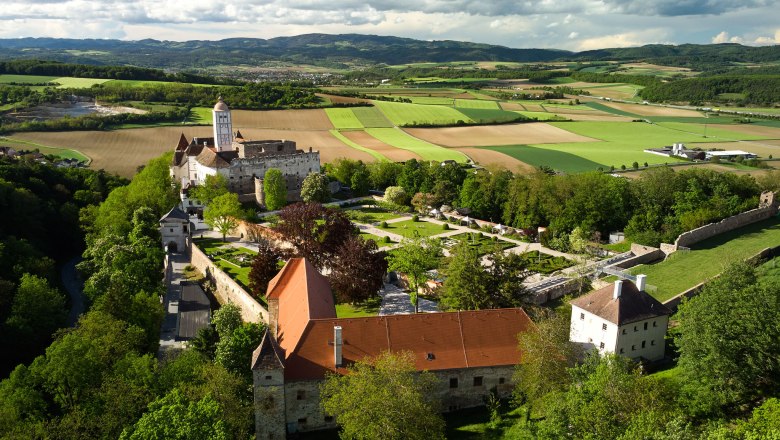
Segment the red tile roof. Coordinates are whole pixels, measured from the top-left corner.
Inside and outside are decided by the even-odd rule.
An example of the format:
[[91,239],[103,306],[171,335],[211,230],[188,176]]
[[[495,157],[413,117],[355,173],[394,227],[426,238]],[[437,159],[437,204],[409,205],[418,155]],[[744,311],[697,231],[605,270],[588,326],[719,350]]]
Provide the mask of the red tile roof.
[[521,358],[517,346],[517,335],[533,327],[533,323],[521,308],[369,317],[361,318],[336,318],[333,296],[327,281],[306,259],[294,258],[269,283],[266,297],[270,301],[278,300],[278,326],[277,341],[284,352],[285,380],[321,379],[328,371],[343,373],[347,371],[343,368],[335,368],[334,351],[334,326],[341,326],[343,343],[342,354],[345,367],[356,361],[388,351],[413,351],[418,370],[443,370],[476,367],[515,365]]
[[581,297],[572,300],[571,304],[596,315],[619,326],[659,316],[671,315],[672,311],[644,291],[639,291],[631,281],[623,281],[620,296],[614,300],[614,284],[610,284]]

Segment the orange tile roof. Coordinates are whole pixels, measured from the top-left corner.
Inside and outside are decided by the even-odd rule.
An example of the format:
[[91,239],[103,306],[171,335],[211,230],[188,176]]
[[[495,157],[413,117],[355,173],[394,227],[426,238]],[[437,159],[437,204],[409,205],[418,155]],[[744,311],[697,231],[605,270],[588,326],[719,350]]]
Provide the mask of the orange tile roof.
[[596,315],[617,325],[622,325],[664,315],[671,315],[672,311],[644,291],[639,291],[631,281],[623,281],[620,296],[615,300],[613,296],[614,283],[575,299],[571,301],[571,304]]
[[442,370],[475,367],[515,365],[521,358],[517,346],[517,335],[533,327],[532,322],[522,308],[349,318],[336,319],[333,296],[327,281],[309,262],[302,258],[292,258],[269,283],[267,293],[268,301],[279,301],[277,341],[284,354],[285,380],[321,379],[327,371],[345,373],[346,368],[335,368],[333,339],[335,326],[341,326],[343,339],[343,366],[386,351],[410,351],[414,353],[416,367],[420,370]]

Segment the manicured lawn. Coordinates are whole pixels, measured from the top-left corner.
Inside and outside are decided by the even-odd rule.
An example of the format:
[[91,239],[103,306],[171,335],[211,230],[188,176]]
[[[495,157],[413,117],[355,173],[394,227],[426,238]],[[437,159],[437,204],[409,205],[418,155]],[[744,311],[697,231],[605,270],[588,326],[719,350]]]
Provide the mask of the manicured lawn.
[[424,221],[415,222],[410,219],[403,221],[388,224],[386,228],[379,226],[380,229],[403,236],[407,238],[411,238],[416,236],[427,237],[447,232],[448,231],[443,230],[441,225]]
[[371,224],[398,218],[403,217],[403,215],[382,209],[383,208],[369,207],[362,207],[360,208],[344,210],[344,213],[354,222],[366,224]]
[[355,107],[351,109],[355,116],[364,127],[369,128],[386,128],[393,127],[393,125],[377,107]]
[[53,76],[47,76],[25,75],[2,74],[0,77],[0,84],[8,84],[12,83],[19,84],[36,84],[52,82],[59,77]]
[[455,99],[455,107],[459,109],[461,108],[482,109],[499,109],[498,103],[496,101],[492,101],[469,99]]
[[372,149],[364,147],[358,144],[346,137],[338,130],[330,130],[330,133],[336,138],[348,146],[357,150],[362,151],[376,158],[378,161],[387,162],[391,161],[387,157],[380,153]]
[[336,304],[336,313],[338,318],[345,318],[364,317],[377,316],[381,305],[381,297],[375,297],[363,303],[357,304]]
[[665,301],[694,286],[721,273],[728,264],[754,255],[765,248],[775,246],[780,242],[780,218],[774,218],[753,224],[712,238],[694,245],[691,251],[679,251],[672,254],[664,261],[653,265],[641,265],[632,269],[630,273],[647,275],[648,292],[661,302]]
[[389,243],[385,243],[385,239],[390,237],[382,237],[361,231],[359,235],[362,239],[367,240],[371,240],[376,243],[378,247],[388,246],[394,243],[391,238]]
[[458,121],[471,122],[473,121],[456,109],[450,107],[437,105],[427,105],[379,101],[374,101],[374,103],[387,117],[392,123],[398,126],[421,124],[440,125],[448,125],[457,123]]
[[[211,238],[193,239],[193,241],[214,263],[247,291],[250,292],[249,283],[249,273],[251,270],[251,259],[257,252],[244,248],[236,248],[225,245],[220,239]],[[239,261],[239,258],[243,258],[244,262]],[[258,299],[259,302],[263,303],[263,299]]]
[[325,111],[331,121],[336,129],[361,129],[365,127],[363,125],[353,112],[351,108],[326,108]]
[[504,250],[516,246],[514,243],[509,242],[499,239],[494,240],[490,237],[482,235],[478,232],[471,232],[473,233],[464,232],[464,233],[446,237],[441,237],[442,245],[449,249],[450,249],[456,245],[456,241],[467,242],[471,248],[477,249],[480,255],[484,255],[498,248]]
[[399,129],[395,128],[369,128],[365,131],[372,136],[389,145],[417,153],[423,160],[434,160],[438,161],[453,160],[463,163],[467,161],[466,156],[459,152],[454,150],[450,150],[424,141],[414,137]]

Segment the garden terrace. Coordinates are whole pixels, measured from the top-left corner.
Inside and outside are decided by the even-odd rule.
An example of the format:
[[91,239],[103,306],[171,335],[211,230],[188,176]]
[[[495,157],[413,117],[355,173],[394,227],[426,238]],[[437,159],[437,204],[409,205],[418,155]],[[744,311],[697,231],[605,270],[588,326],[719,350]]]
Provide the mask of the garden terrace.
[[480,255],[484,255],[496,249],[505,250],[515,246],[515,244],[495,237],[490,237],[478,232],[467,232],[451,236],[441,237],[440,239],[444,248],[450,249],[455,246],[459,242],[467,242],[470,247],[476,249]]

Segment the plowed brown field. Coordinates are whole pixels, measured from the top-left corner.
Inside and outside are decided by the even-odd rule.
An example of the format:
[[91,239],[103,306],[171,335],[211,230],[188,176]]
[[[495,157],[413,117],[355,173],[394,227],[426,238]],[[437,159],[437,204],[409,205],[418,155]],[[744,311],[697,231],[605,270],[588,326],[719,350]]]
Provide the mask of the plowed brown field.
[[323,109],[307,109],[305,110],[278,110],[260,111],[238,110],[232,111],[232,117],[234,129],[255,128],[282,129],[295,130],[329,130],[334,128],[327,115]]
[[487,149],[467,147],[454,148],[454,149],[463,153],[470,157],[473,160],[481,165],[495,165],[500,166],[514,172],[518,172],[522,173],[527,172],[532,172],[536,169],[532,166],[500,152]]

